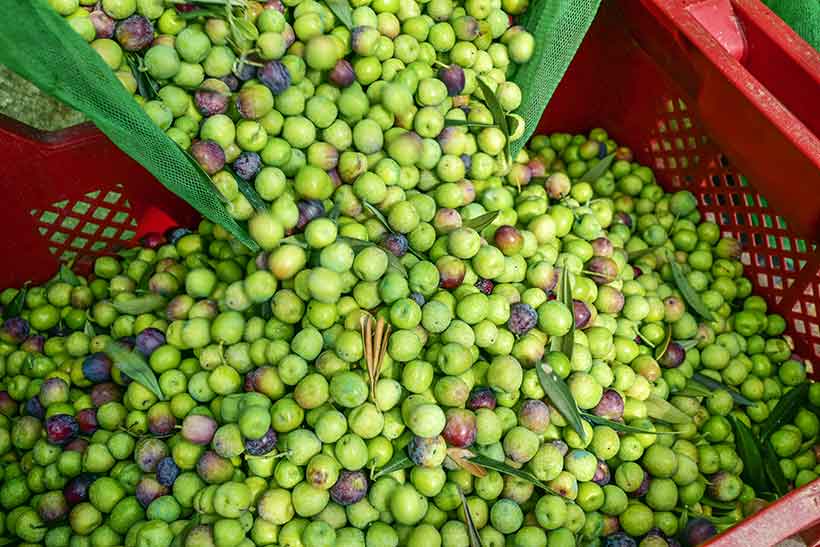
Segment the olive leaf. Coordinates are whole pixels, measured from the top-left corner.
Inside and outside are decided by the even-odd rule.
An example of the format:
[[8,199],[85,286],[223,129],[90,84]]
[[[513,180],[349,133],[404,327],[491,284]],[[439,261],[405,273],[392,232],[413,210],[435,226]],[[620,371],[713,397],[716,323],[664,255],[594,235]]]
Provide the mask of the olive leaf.
[[146,294],[148,295],[133,298],[129,300],[114,302],[112,306],[120,313],[135,316],[155,311],[160,309],[166,305],[166,301],[164,297],[156,294]]
[[705,319],[711,321],[714,319],[713,314],[706,307],[697,291],[692,287],[671,253],[667,252],[667,257],[672,273],[675,284],[683,296],[686,301],[696,313]]
[[175,16],[182,20],[189,20],[196,19],[201,17],[212,18],[222,18],[222,13],[214,9],[206,8],[200,8],[187,12],[177,12]]
[[494,221],[500,213],[500,211],[492,211],[464,221],[462,226],[474,229],[475,231],[480,232]]
[[787,393],[781,397],[767,419],[760,427],[759,434],[761,441],[767,441],[770,436],[783,425],[792,422],[798,411],[807,404],[808,398],[809,384],[805,383],[795,387]]
[[663,339],[661,343],[656,346],[654,350],[654,357],[656,360],[661,359],[668,349],[672,339],[672,328],[671,324],[666,324],[666,331]]
[[537,363],[535,367],[539,381],[547,396],[552,404],[567,421],[571,425],[573,429],[582,439],[586,440],[587,435],[582,422],[581,414],[567,384],[561,379],[549,365],[542,363]]
[[684,506],[684,507],[679,518],[678,525],[678,529],[682,531],[685,530],[686,526],[688,522],[688,506]]
[[468,530],[470,543],[470,547],[483,547],[481,540],[473,520],[468,503],[463,491],[460,486],[456,486],[458,491],[464,512],[466,526]]
[[469,459],[471,462],[488,469],[494,470],[500,473],[518,478],[540,488],[551,495],[556,493],[545,483],[539,479],[532,473],[524,469],[517,469],[503,462],[486,456],[482,454],[477,454]]
[[480,478],[486,476],[487,472],[485,468],[469,460],[474,456],[474,453],[468,449],[455,447],[449,447],[447,450],[447,455],[459,468],[463,469],[473,476]]
[[287,244],[294,245],[306,249],[310,248],[305,238],[304,234],[296,234],[283,238],[280,242],[281,245]]
[[390,226],[385,216],[376,207],[369,203],[365,201],[361,202],[366,210],[367,209],[385,228],[391,234],[395,232]]
[[633,426],[618,422],[586,412],[581,412],[582,417],[592,425],[608,427],[618,432],[640,434],[663,435],[676,435],[680,433],[675,431],[667,432],[650,430]]
[[261,303],[259,309],[259,316],[263,319],[267,321],[273,317],[271,300],[269,299]]
[[[357,254],[361,249],[368,247],[379,247],[374,243],[369,241],[341,236],[336,238],[338,241],[347,243]],[[388,266],[406,277],[407,273],[399,258],[390,252],[384,251],[388,258]]]
[[753,487],[756,492],[761,492],[767,490],[766,476],[762,467],[762,461],[760,449],[757,442],[747,425],[733,416],[729,416],[729,418],[734,430],[738,454],[743,463],[742,477],[745,482]]
[[512,158],[511,147],[511,142],[507,116],[500,104],[498,98],[489,86],[484,82],[482,78],[476,78],[476,82],[480,89],[487,107],[492,115],[494,121],[496,125],[502,132],[505,138],[506,145],[505,148],[505,158],[509,164]]
[[571,316],[570,327],[569,332],[562,336],[552,337],[550,344],[550,351],[558,351],[564,354],[572,362],[575,341],[574,336],[575,327],[574,308],[572,296],[572,291],[571,274],[568,268],[564,267],[561,271],[561,276],[558,288],[558,301],[568,308]]
[[127,350],[114,341],[109,341],[105,346],[104,351],[112,360],[117,367],[130,378],[143,386],[150,391],[160,400],[164,400],[164,396],[161,389],[154,372],[140,355],[135,352]]
[[26,283],[16,294],[9,304],[5,307],[4,314],[4,318],[18,317],[22,313],[28,291],[28,283]]
[[710,498],[705,497],[700,500],[700,504],[707,506],[723,511],[733,511],[737,509],[736,504],[728,502],[722,502],[710,499]]
[[88,320],[86,320],[84,326],[83,330],[84,334],[90,338],[94,338],[97,334],[92,323]]
[[671,424],[681,425],[690,423],[692,419],[676,407],[667,401],[654,395],[650,395],[644,402],[647,410],[647,415],[651,418],[656,419]]
[[325,2],[328,7],[333,13],[336,18],[349,30],[353,30],[354,26],[352,16],[352,10],[348,1],[344,0],[325,0]]
[[159,86],[147,72],[141,69],[139,59],[134,53],[129,53],[124,57],[137,84],[137,91],[140,96],[147,100],[153,100],[158,96]]
[[633,251],[628,253],[628,261],[632,262],[633,261],[653,253],[662,247],[649,247],[635,251]]
[[446,127],[479,127],[484,128],[493,127],[497,127],[497,124],[495,123],[473,122],[468,120],[455,119],[451,118],[445,118],[444,125]]
[[743,406],[751,406],[755,404],[754,402],[744,396],[739,392],[734,389],[723,384],[703,374],[695,372],[692,377],[692,381],[703,386],[712,392],[719,390],[723,390],[728,392],[736,404]]
[[58,272],[57,279],[62,282],[66,283],[74,287],[81,286],[81,281],[71,269],[70,267],[65,264],[61,264]]
[[615,157],[614,151],[598,161],[585,173],[578,179],[578,182],[585,182],[594,183],[605,173],[612,163]]
[[773,447],[770,439],[765,439],[762,443],[764,469],[765,473],[773,487],[775,493],[779,496],[785,495],[789,490],[789,484],[783,473],[779,463],[779,459]]
[[675,342],[683,348],[683,349],[687,351],[697,346],[699,342],[697,339],[689,339],[687,340],[678,340]]
[[248,181],[237,175],[233,169],[227,166],[223,167],[223,169],[233,176],[237,184],[238,189],[258,213],[267,213],[270,209],[266,202],[260,196],[254,186],[249,183]]
[[377,479],[382,476],[401,470],[409,468],[415,465],[403,449],[393,456],[393,458],[384,466],[372,475],[373,480]]

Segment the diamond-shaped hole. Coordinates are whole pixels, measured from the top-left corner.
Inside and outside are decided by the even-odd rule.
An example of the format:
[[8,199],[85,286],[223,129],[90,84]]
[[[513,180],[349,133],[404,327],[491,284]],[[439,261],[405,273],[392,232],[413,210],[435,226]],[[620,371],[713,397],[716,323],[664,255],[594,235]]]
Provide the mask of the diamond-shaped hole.
[[58,231],[54,231],[49,239],[53,242],[57,243],[62,244],[66,242],[68,238],[68,235],[64,233]]
[[60,259],[62,261],[68,261],[74,259],[77,255],[77,253],[73,251],[69,250],[66,250],[61,254]]
[[95,241],[91,246],[91,251],[96,252],[100,251],[106,248],[107,244],[105,242],[101,241]]
[[82,228],[81,231],[86,234],[90,235],[94,235],[99,229],[101,225],[94,223],[90,222],[86,222]]
[[116,212],[112,218],[112,221],[119,224],[123,223],[128,217],[128,213],[127,213],[120,211],[121,212]]
[[99,220],[105,220],[108,216],[111,211],[110,209],[103,207],[97,207],[94,211],[92,215],[95,218]]
[[57,220],[59,215],[52,211],[44,211],[41,215],[39,220],[44,223],[49,224],[53,224]]
[[104,228],[102,234],[103,237],[108,238],[110,239],[115,237],[117,233],[117,229],[109,226]]
[[62,220],[61,225],[63,227],[70,230],[74,230],[78,226],[80,222],[78,218],[67,216]]
[[120,236],[120,240],[125,241],[131,240],[136,234],[137,233],[131,230],[124,230]]
[[88,244],[88,239],[81,237],[77,237],[72,241],[71,246],[75,248],[82,249]]
[[106,195],[103,200],[104,202],[112,204],[116,204],[122,196],[122,194],[118,192],[109,191]]
[[77,201],[72,208],[72,212],[83,215],[87,213],[91,206],[91,205],[87,203],[82,201]]

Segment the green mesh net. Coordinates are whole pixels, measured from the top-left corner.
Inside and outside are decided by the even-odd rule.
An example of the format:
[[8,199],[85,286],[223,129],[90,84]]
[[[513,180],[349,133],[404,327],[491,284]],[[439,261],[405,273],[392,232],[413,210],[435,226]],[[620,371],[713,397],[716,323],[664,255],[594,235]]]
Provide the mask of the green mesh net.
[[189,203],[208,219],[223,226],[244,243],[255,249],[255,243],[227,212],[217,191],[205,174],[196,167],[191,160],[144,112],[97,53],[43,0],[4,2],[4,16],[0,22],[0,62],[51,95],[84,114],[121,149],[155,176],[163,185]]
[[[208,219],[223,226],[245,244],[257,248],[246,231],[228,214],[218,192],[208,178],[177,145],[156,126],[132,98],[100,56],[43,0],[4,2],[4,16],[0,21],[0,62],[51,95],[84,114],[120,148],[154,175],[163,185],[189,203]],[[544,108],[560,82],[598,10],[600,0],[535,0],[520,21],[535,37],[535,53],[528,63],[517,68],[511,79],[521,87],[523,100],[518,112],[526,122],[524,135],[513,144],[512,151],[515,156],[535,130]]]

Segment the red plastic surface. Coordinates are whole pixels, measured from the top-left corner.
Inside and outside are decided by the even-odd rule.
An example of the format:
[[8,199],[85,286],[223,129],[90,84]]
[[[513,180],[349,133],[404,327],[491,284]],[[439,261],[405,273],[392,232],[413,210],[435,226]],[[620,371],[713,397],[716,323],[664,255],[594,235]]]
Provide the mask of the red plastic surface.
[[[744,244],[743,260],[759,294],[766,296],[771,308],[786,316],[797,354],[820,365],[820,262],[815,245],[820,237],[820,83],[820,56],[757,0],[611,0],[602,4],[601,12],[540,123],[539,131],[585,131],[596,126],[608,129],[615,139],[633,148],[638,160],[651,166],[666,189],[687,188],[697,196],[705,216]],[[0,118],[0,189],[5,199],[5,234],[0,251],[11,263],[0,271],[0,286],[19,285],[30,279],[40,282],[53,274],[65,253],[77,253],[81,259],[126,245],[143,233],[196,222],[196,215],[91,127],[84,126],[53,134],[38,133]],[[820,485],[815,483],[797,491],[710,543],[711,547],[765,547],[801,530],[811,546],[820,538]]]

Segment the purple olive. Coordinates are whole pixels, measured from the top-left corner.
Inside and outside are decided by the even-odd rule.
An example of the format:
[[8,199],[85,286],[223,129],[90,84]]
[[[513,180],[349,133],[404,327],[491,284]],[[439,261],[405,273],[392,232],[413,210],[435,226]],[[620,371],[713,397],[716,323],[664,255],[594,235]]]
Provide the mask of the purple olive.
[[356,79],[355,73],[350,62],[345,59],[340,59],[328,74],[329,81],[336,86],[342,88],[350,86]]
[[324,206],[320,200],[302,200],[297,203],[299,214],[296,226],[297,230],[303,230],[311,221],[324,215]]
[[717,534],[716,528],[708,519],[700,518],[690,518],[683,532],[683,540],[688,547],[696,547],[704,543]]
[[176,418],[171,411],[170,404],[166,403],[160,403],[152,406],[147,412],[148,428],[151,433],[158,436],[166,436],[172,434],[176,426]]
[[140,51],[151,45],[154,39],[154,29],[152,23],[146,18],[140,15],[133,15],[121,21],[118,25],[115,32],[117,40],[125,51]]
[[91,12],[89,18],[95,30],[95,37],[98,39],[106,39],[110,38],[114,35],[115,25],[115,21],[103,11],[98,9]]
[[417,465],[430,468],[437,467],[441,465],[446,457],[447,451],[447,443],[443,436],[427,437],[414,436],[407,447],[408,457]]
[[631,229],[633,226],[633,221],[632,216],[625,212],[619,211],[614,216],[613,223],[618,224],[622,224]]
[[189,415],[184,420],[182,424],[181,434],[184,439],[195,444],[206,445],[211,442],[218,426],[217,422],[212,417],[201,415]]
[[58,414],[48,417],[45,423],[46,435],[48,442],[55,445],[64,445],[70,442],[76,438],[79,432],[79,425],[75,417],[65,414]]
[[191,154],[197,161],[207,174],[212,175],[221,170],[224,166],[226,160],[224,151],[218,143],[208,140],[203,141],[198,141],[192,144],[190,150]]
[[160,439],[148,437],[138,442],[134,451],[134,460],[143,472],[152,473],[156,470],[157,466],[162,459],[168,456],[169,453],[167,445]]
[[614,251],[614,247],[612,243],[608,238],[604,237],[600,237],[595,239],[590,242],[593,249],[594,256],[608,257],[612,256]]
[[585,302],[577,300],[573,300],[573,306],[575,326],[576,329],[584,329],[589,325],[592,315],[590,307]]
[[206,117],[208,117],[219,114],[223,114],[228,111],[230,97],[219,90],[204,88],[197,89],[194,95],[194,103],[199,113]]
[[604,486],[610,483],[611,475],[610,470],[606,461],[599,459],[597,467],[594,475],[592,480],[600,486]]
[[111,380],[111,370],[114,362],[104,353],[98,352],[88,356],[83,362],[82,367],[83,376],[89,381],[95,383],[107,382]]
[[526,333],[536,326],[538,319],[537,312],[528,304],[519,302],[511,305],[510,310],[510,316],[507,325],[508,330],[515,335],[522,335]]
[[24,318],[14,317],[6,320],[0,330],[0,340],[12,344],[19,344],[26,340],[29,335],[30,329],[29,323]]
[[402,257],[407,251],[409,245],[407,239],[403,234],[395,233],[388,233],[383,239],[381,245],[385,250],[398,257]]
[[252,456],[263,456],[271,452],[276,447],[277,439],[277,433],[270,427],[267,432],[259,439],[245,439],[244,444],[246,453]]
[[664,353],[658,361],[661,366],[665,368],[676,368],[680,366],[685,359],[686,352],[681,345],[676,342],[671,342]]
[[78,452],[82,455],[88,447],[89,443],[87,440],[81,438],[77,438],[67,444],[63,447],[64,451],[71,451]]
[[21,344],[20,349],[26,352],[31,353],[42,353],[44,349],[45,337],[41,335],[31,335]]
[[135,495],[138,501],[142,506],[143,508],[147,508],[154,500],[169,493],[169,489],[153,478],[146,476],[144,476],[137,485]]
[[18,410],[18,406],[17,402],[13,399],[11,397],[7,391],[0,391],[0,414],[8,417],[12,417],[16,415]]
[[45,417],[45,409],[41,402],[40,398],[38,396],[34,396],[27,401],[25,407],[26,414],[41,420]]
[[135,345],[137,350],[138,351],[145,356],[148,357],[159,347],[165,344],[165,334],[157,328],[149,327],[140,332],[136,337],[136,341]]
[[649,486],[651,482],[651,478],[650,474],[644,471],[643,479],[639,487],[635,491],[628,493],[628,496],[632,498],[639,498],[644,496],[648,492]]
[[46,523],[54,523],[63,519],[68,514],[69,506],[64,494],[58,490],[43,493],[39,499],[37,506],[37,512],[41,519]]
[[474,411],[482,408],[486,408],[491,410],[495,409],[497,402],[496,397],[493,391],[490,387],[478,386],[473,389],[467,402],[467,408]]
[[612,258],[600,256],[595,256],[587,262],[586,269],[593,273],[589,276],[596,284],[601,285],[608,284],[618,277],[618,267],[616,262]]
[[496,231],[494,235],[494,240],[495,246],[503,252],[506,256],[511,256],[519,253],[523,246],[524,240],[522,235],[515,227],[508,225],[501,225]]
[[171,488],[179,475],[181,471],[174,461],[172,457],[165,457],[160,461],[156,467],[156,477],[158,482],[164,486]]
[[[249,63],[244,62],[240,62],[231,76],[238,80],[237,85],[238,88],[238,82],[244,82],[252,79],[256,77],[258,71],[257,67]],[[249,60],[258,61],[258,59],[253,59],[249,58]]]
[[622,418],[624,409],[624,402],[622,396],[616,391],[612,389],[607,389],[604,392],[599,402],[593,410],[593,413],[598,416],[613,420]]
[[450,97],[458,95],[463,91],[465,84],[465,75],[462,67],[456,64],[453,64],[448,67],[440,69],[438,75],[439,79],[444,82]]
[[543,401],[535,399],[525,400],[519,411],[518,418],[519,425],[523,426],[532,431],[539,434],[544,433],[547,429],[550,423],[550,414],[549,407]]
[[617,532],[603,538],[602,547],[637,547],[637,543],[634,539],[622,532]]
[[262,166],[262,162],[260,156],[255,152],[246,152],[241,153],[232,166],[236,174],[241,178],[247,181],[252,181],[260,170]]
[[82,473],[69,481],[63,489],[63,494],[66,501],[70,506],[72,506],[88,500],[88,491],[92,483],[96,480],[96,476],[90,473]]
[[483,294],[488,295],[492,294],[493,289],[494,285],[493,281],[488,279],[479,278],[476,282],[475,285]]
[[448,445],[460,448],[466,448],[470,446],[475,442],[477,431],[476,415],[470,410],[455,408],[447,409],[445,427],[442,433],[444,439]]
[[87,408],[78,412],[76,417],[80,432],[85,435],[91,435],[98,429],[98,424],[96,414],[96,410],[92,408]]
[[362,471],[356,471],[342,470],[338,479],[334,485],[330,488],[330,495],[333,501],[344,506],[351,505],[363,499],[367,493],[368,489],[368,479],[366,474]]
[[241,82],[239,78],[233,74],[228,74],[217,79],[224,83],[228,88],[232,92],[236,92],[239,88]]
[[285,65],[278,61],[268,61],[256,74],[260,82],[269,88],[274,95],[279,95],[291,85],[291,77],[289,72]]
[[92,387],[90,396],[93,405],[98,408],[111,401],[119,401],[122,397],[122,391],[120,386],[111,382],[102,383],[96,384]]

